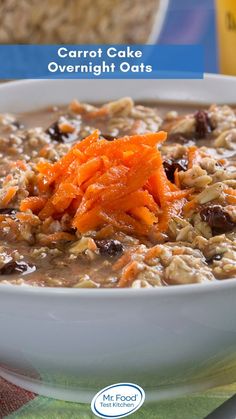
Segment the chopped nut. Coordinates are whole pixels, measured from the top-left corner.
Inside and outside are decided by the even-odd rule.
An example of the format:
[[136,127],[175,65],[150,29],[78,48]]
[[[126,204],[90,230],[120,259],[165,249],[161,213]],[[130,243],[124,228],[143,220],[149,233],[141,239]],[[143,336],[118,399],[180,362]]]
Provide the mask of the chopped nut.
[[73,288],[98,288],[99,286],[99,284],[98,284],[93,281],[89,279],[85,280],[83,280],[74,285]]
[[204,204],[208,202],[212,201],[216,199],[221,195],[223,190],[224,190],[224,184],[222,183],[216,183],[213,185],[209,186],[205,189],[196,197],[196,201],[201,204]]
[[86,250],[90,250],[95,251],[97,248],[95,241],[92,238],[88,237],[82,237],[80,240],[75,243],[70,247],[69,252],[74,254],[78,255],[86,251]]

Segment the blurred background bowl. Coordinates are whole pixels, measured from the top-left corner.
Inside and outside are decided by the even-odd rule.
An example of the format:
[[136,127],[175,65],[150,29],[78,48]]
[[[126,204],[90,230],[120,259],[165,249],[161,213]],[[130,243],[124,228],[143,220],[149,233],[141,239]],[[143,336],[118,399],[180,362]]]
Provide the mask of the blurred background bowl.
[[155,26],[155,32],[158,33],[161,29],[163,23],[164,13],[167,10],[168,0],[146,0],[145,3],[141,0],[39,0],[1,0],[0,5],[0,43],[29,43],[52,44],[66,43],[71,44],[84,44],[111,43],[115,44],[126,43],[146,43]]

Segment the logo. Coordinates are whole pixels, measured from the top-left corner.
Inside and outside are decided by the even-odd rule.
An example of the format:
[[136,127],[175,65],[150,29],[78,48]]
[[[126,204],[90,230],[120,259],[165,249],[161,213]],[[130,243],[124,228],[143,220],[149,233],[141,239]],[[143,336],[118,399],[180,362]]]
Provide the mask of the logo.
[[136,411],[141,407],[145,400],[145,393],[143,389],[139,386],[135,384],[131,383],[118,383],[107,387],[98,392],[94,397],[91,403],[91,408],[93,413],[97,416],[101,418],[112,418],[116,419],[125,417],[132,414]]

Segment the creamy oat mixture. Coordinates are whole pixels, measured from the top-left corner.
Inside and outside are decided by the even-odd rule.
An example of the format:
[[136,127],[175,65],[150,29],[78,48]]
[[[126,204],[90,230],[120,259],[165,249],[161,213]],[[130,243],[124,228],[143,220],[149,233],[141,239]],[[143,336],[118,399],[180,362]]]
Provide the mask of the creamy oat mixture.
[[[101,106],[94,106],[73,101],[68,108],[51,108],[25,115],[1,114],[0,119],[0,280],[1,284],[33,285],[56,287],[94,288],[105,287],[132,287],[136,288],[208,282],[236,277],[236,236],[235,232],[236,214],[236,172],[235,168],[236,138],[236,115],[233,107],[213,105],[206,109],[200,106],[184,107],[173,105],[149,104],[135,105],[129,97]],[[115,144],[117,137],[136,135],[139,140],[143,134],[165,130],[168,134],[167,141],[157,145],[162,155],[163,165],[172,201],[175,196],[178,209],[171,212],[165,226],[161,217],[166,210],[161,204],[159,192],[156,202],[138,210],[130,205],[133,195],[117,202],[125,208],[125,217],[118,221],[108,217],[94,224],[94,229],[89,230],[85,226],[91,226],[90,219],[77,224],[72,222],[81,201],[70,196],[70,205],[65,204],[68,195],[61,199],[56,210],[48,207],[54,193],[54,201],[61,176],[55,186],[52,179],[48,189],[44,188],[50,172],[68,157],[73,146],[93,132],[98,129],[99,140]],[[134,193],[151,193],[147,182],[142,189]],[[132,161],[132,153],[125,151],[127,162]],[[83,191],[88,187],[85,178],[80,184]],[[159,208],[153,217],[154,207]],[[113,214],[121,214],[113,208]],[[144,141],[151,141],[149,135]],[[81,152],[79,148],[76,153],[80,156]],[[100,169],[96,169],[96,177]]]

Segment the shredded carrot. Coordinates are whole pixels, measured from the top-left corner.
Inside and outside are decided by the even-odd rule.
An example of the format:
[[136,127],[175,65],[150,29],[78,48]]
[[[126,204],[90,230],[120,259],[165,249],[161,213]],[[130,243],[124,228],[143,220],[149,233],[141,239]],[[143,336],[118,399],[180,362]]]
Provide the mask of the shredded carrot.
[[40,150],[39,155],[41,157],[46,157],[49,147],[49,145],[47,144]]
[[94,230],[95,229],[102,224],[101,210],[100,208],[95,206],[95,207],[89,210],[78,216],[74,218],[73,226],[78,229],[81,233],[85,233],[90,230]]
[[236,196],[230,195],[228,196],[227,197],[227,202],[230,204],[236,204]]
[[66,122],[63,122],[59,124],[59,129],[61,133],[66,134],[73,133],[75,131],[75,127],[71,124]]
[[140,271],[139,263],[136,261],[131,261],[123,270],[121,276],[121,277],[118,283],[118,287],[125,287],[129,284],[130,285],[134,280]]
[[232,188],[228,188],[224,190],[224,192],[226,195],[226,199],[229,204],[236,204],[236,190]]
[[32,212],[37,213],[43,208],[47,201],[48,200],[44,197],[32,196],[33,197],[29,197],[22,200],[20,204],[20,210],[23,211],[31,210]]
[[130,262],[131,258],[131,253],[129,252],[124,253],[117,261],[116,261],[112,267],[113,272],[114,271],[122,269],[122,268]]
[[39,197],[30,197],[22,201],[21,206],[23,210],[31,209],[43,220],[49,217],[56,219],[67,212],[72,218],[72,227],[76,228],[81,234],[93,230],[98,230],[109,225],[112,229],[139,236],[148,237],[151,232],[165,232],[172,216],[180,213],[186,201],[186,197],[191,193],[191,189],[181,190],[180,185],[170,182],[167,178],[162,162],[162,156],[156,145],[166,140],[166,133],[162,131],[157,133],[148,133],[144,135],[127,136],[110,141],[100,138],[98,129],[86,138],[73,146],[66,155],[54,164],[42,161],[37,164],[37,184]]
[[21,221],[23,223],[28,223],[32,225],[38,225],[40,224],[40,220],[34,214],[30,213],[25,213],[17,212],[16,215],[17,219]]
[[218,163],[222,165],[225,165],[227,163],[226,159],[222,158],[218,160]]
[[49,199],[45,205],[38,214],[41,219],[45,219],[51,216],[56,212],[55,209],[55,208],[52,203],[50,199]]
[[127,199],[127,196],[120,198],[113,202],[113,201],[107,203],[107,208],[112,209],[119,208],[120,211],[131,211],[137,208],[144,206],[144,208],[149,208],[152,212],[157,213],[159,212],[159,208],[157,204],[150,193],[147,192],[149,191],[141,190],[141,189],[134,192],[129,195],[129,199]]
[[175,185],[176,185],[179,190],[181,186],[179,178],[178,169],[176,169],[174,173],[174,177]]
[[18,191],[18,187],[14,186],[15,187],[9,187],[5,195],[2,199],[2,204],[4,205],[8,205],[10,201],[12,201],[15,196],[17,191]]
[[148,236],[150,231],[150,226],[140,222],[130,215],[124,212],[116,212],[110,213],[107,211],[102,211],[100,215],[101,215],[101,220],[102,220],[104,224],[111,224],[117,230],[122,231],[128,234],[140,236]]
[[45,162],[41,162],[37,164],[37,169],[39,173],[39,182],[42,190],[46,191],[52,183],[58,181],[60,177],[66,176],[69,168],[73,169],[73,163],[77,163],[77,167],[86,159],[84,155],[84,151],[94,142],[98,141],[99,137],[99,133],[96,129],[92,134],[85,138],[83,141],[79,142],[72,147],[66,155],[62,157],[59,161],[53,164]]
[[76,100],[76,99],[72,101],[70,105],[70,110],[75,113],[83,115],[87,118],[97,118],[104,117],[108,116],[109,112],[108,108],[107,106],[103,106],[97,109],[93,110],[88,110],[80,103]]
[[184,249],[182,248],[175,248],[177,249],[173,249],[173,255],[180,255],[184,254]]
[[138,219],[146,224],[151,226],[156,223],[158,222],[158,218],[146,207],[142,206],[140,207],[134,208],[131,210],[131,214]]
[[70,110],[75,113],[79,114],[83,114],[85,112],[85,108],[79,103],[77,99],[74,99],[70,104]]
[[154,175],[149,178],[149,182],[151,186],[152,190],[152,193],[154,197],[159,203],[162,208],[164,207],[167,201],[167,197],[170,192],[171,192],[164,168],[161,164],[155,172]]
[[167,201],[171,202],[177,200],[181,200],[179,199],[183,198],[187,197],[190,193],[191,195],[192,189],[188,189],[186,190],[179,190],[167,193],[166,196]]
[[194,197],[193,199],[189,201],[184,205],[183,210],[184,214],[186,215],[192,211],[197,207],[197,202]]
[[23,160],[18,160],[16,161],[11,163],[11,167],[15,167],[25,171],[27,170],[26,162]]
[[97,110],[88,112],[86,115],[87,118],[102,118],[107,117],[109,113],[108,109],[104,106]]
[[65,241],[71,241],[75,240],[75,236],[69,233],[65,232],[57,232],[52,234],[51,234],[47,236],[47,240],[48,242]]
[[236,196],[236,189],[230,188],[231,187],[224,189],[224,193],[231,195]]
[[145,261],[148,261],[153,258],[158,258],[161,254],[163,250],[162,249],[160,246],[155,246],[151,248],[150,248],[147,252],[145,256]]
[[196,146],[190,146],[188,149],[187,153],[188,155],[188,169],[191,169],[196,162],[197,164],[198,154],[198,150]]
[[108,225],[106,225],[106,226],[100,229],[96,234],[96,239],[98,240],[102,240],[107,238],[110,237],[114,236],[114,228],[112,226]]

